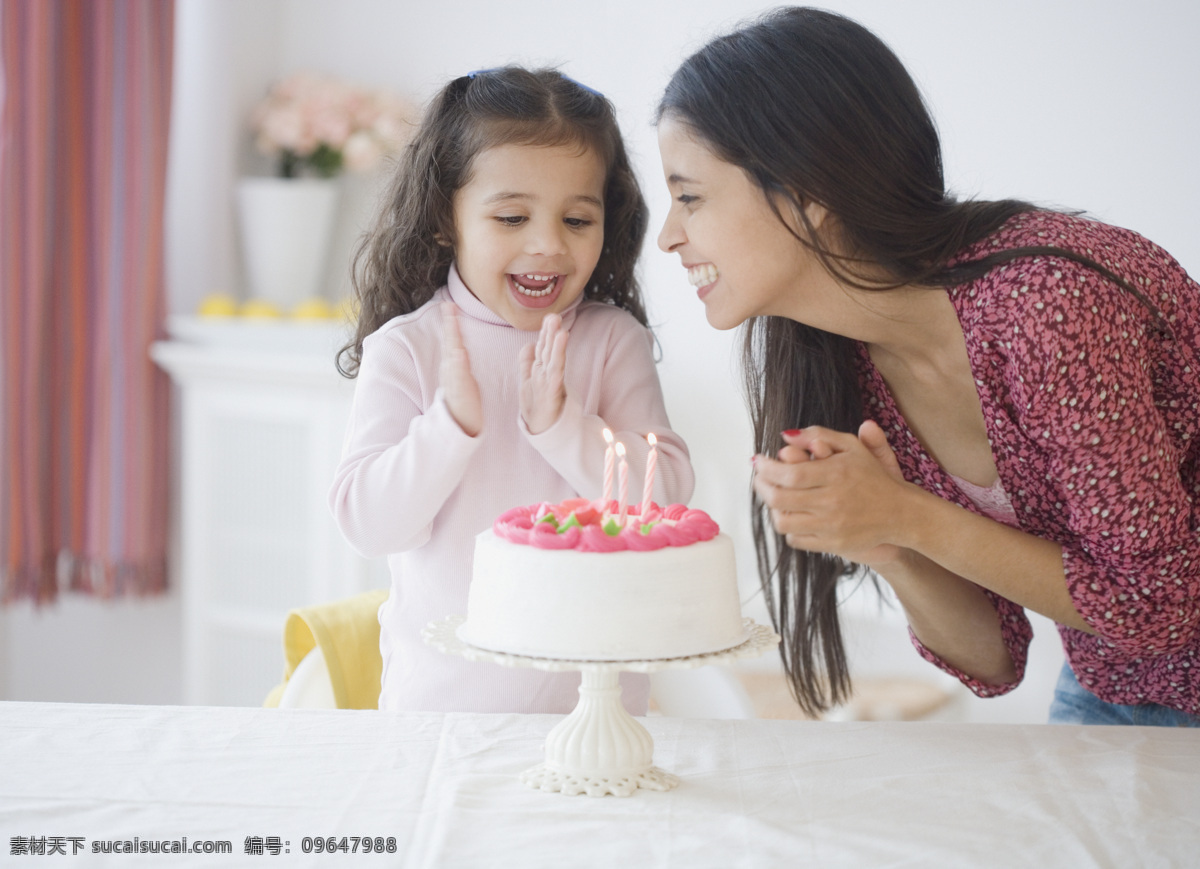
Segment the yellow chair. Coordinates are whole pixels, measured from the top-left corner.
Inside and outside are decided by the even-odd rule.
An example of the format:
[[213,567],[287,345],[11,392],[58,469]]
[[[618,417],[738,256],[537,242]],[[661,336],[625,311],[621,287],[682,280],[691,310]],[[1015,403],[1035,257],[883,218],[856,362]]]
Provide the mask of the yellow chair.
[[293,707],[359,709],[377,709],[382,669],[379,641],[378,609],[388,596],[386,588],[364,593],[340,600],[292,610],[286,617],[283,635],[285,665],[283,681],[269,693],[263,705],[267,707]]

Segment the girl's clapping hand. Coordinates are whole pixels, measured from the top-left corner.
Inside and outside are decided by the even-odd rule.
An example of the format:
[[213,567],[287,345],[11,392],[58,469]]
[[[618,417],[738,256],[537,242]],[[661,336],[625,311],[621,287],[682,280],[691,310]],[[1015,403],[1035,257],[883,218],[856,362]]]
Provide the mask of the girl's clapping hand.
[[785,444],[775,459],[760,455],[755,459],[754,488],[769,509],[774,527],[793,548],[837,555],[868,567],[893,562],[903,557],[903,548],[895,543],[905,516],[905,502],[910,486],[904,479],[894,455],[880,426],[869,420],[860,427],[858,436],[815,426],[784,434]]
[[522,418],[531,434],[539,434],[552,426],[559,419],[566,396],[564,384],[565,360],[568,333],[559,314],[549,314],[544,318],[536,341],[524,347],[521,354],[519,403]]
[[483,422],[482,403],[478,383],[471,372],[469,358],[461,337],[455,306],[452,302],[444,302],[441,306],[442,319],[443,349],[439,377],[447,406],[452,416],[467,435],[474,437],[481,431]]

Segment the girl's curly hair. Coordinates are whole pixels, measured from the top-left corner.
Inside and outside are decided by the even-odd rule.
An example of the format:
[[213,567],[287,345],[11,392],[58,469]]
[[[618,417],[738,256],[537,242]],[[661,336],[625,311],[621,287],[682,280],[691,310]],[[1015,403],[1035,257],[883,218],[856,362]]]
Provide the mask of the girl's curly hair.
[[337,354],[337,367],[345,377],[357,376],[364,339],[393,317],[417,310],[446,282],[455,247],[454,196],[469,180],[474,157],[488,148],[506,144],[541,146],[577,145],[597,154],[607,169],[604,196],[604,245],[583,297],[621,307],[648,326],[635,267],[648,223],[648,210],[626,152],[612,105],[606,98],[551,69],[532,70],[511,66],[459,77],[448,83],[433,99],[415,135],[403,153],[374,228],[363,237],[354,257],[352,277],[358,314],[355,336]]

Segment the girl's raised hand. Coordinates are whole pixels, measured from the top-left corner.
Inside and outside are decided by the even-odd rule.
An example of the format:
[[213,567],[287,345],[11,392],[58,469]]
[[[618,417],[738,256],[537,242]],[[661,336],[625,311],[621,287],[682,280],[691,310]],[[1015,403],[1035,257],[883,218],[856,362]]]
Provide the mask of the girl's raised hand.
[[564,383],[565,361],[568,333],[559,314],[549,314],[544,318],[536,341],[523,348],[520,359],[520,385],[519,400],[521,416],[530,432],[537,435],[552,426],[559,419],[566,396]]
[[481,431],[483,422],[482,403],[478,384],[471,372],[469,358],[461,337],[455,306],[452,302],[441,303],[443,347],[439,378],[448,409],[451,415],[467,435],[474,437]]
[[858,436],[817,427],[783,435],[786,443],[776,459],[760,456],[755,459],[754,488],[770,511],[773,525],[792,548],[833,554],[870,567],[899,560],[904,551],[895,541],[904,518],[909,487],[881,428],[870,420],[860,427]]

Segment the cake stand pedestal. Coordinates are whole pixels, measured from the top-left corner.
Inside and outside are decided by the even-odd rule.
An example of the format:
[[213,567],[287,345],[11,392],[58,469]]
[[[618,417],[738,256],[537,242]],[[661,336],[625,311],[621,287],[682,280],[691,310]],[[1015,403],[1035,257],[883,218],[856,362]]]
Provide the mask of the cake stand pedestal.
[[620,671],[648,673],[666,669],[686,669],[715,664],[725,664],[741,658],[757,656],[776,646],[781,639],[771,629],[744,618],[745,641],[729,650],[687,657],[628,661],[591,661],[541,658],[490,651],[465,643],[456,634],[465,617],[453,616],[431,623],[421,634],[425,642],[444,653],[461,655],[468,660],[490,662],[512,667],[529,667],[549,671],[581,671],[580,699],[575,709],[547,734],[544,761],[521,774],[523,783],[543,791],[571,794],[630,796],[639,788],[666,791],[679,784],[677,777],[652,765],[653,740],[646,728],[625,710],[621,702]]

